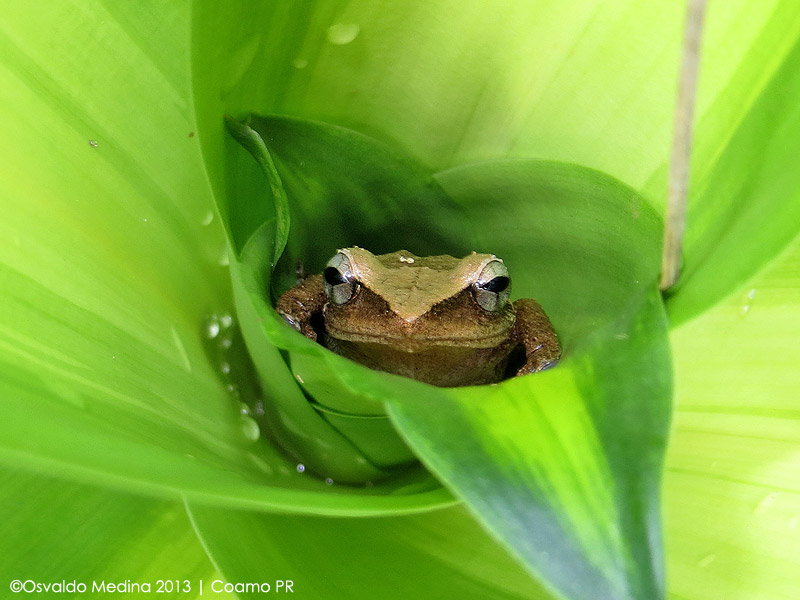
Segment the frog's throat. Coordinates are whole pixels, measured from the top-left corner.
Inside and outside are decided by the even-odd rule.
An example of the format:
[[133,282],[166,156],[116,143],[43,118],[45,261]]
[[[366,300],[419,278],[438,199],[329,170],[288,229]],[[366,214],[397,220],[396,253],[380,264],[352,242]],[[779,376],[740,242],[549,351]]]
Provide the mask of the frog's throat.
[[460,260],[447,255],[428,257],[423,259],[405,250],[377,256],[362,248],[354,247],[339,250],[348,258],[353,269],[353,275],[368,288],[386,301],[393,312],[406,322],[412,322],[428,311],[433,306],[451,297],[476,282],[483,269],[489,262],[501,260],[494,255],[473,253]]

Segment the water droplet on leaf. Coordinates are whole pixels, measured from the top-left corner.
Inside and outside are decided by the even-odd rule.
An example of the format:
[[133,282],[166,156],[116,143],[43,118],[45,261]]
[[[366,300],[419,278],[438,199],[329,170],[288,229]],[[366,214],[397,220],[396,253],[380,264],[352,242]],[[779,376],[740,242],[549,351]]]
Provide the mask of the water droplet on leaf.
[[763,514],[771,508],[774,503],[776,498],[779,494],[779,492],[772,492],[765,497],[758,505],[754,510],[754,514]]
[[228,250],[227,246],[223,246],[219,259],[219,266],[226,267],[230,265]]
[[256,421],[251,418],[247,416],[242,416],[242,430],[244,434],[246,439],[250,441],[257,441],[260,436],[260,429]]
[[211,315],[206,321],[204,327],[204,334],[207,339],[212,339],[216,338],[220,331],[220,325],[218,317],[215,315]]
[[744,316],[748,314],[751,310],[753,301],[756,295],[756,289],[752,289],[747,292],[744,298],[741,308],[741,315]]
[[716,559],[716,555],[714,554],[709,554],[703,558],[699,561],[698,566],[701,568],[705,568],[709,566]]
[[354,41],[360,32],[360,26],[356,24],[352,24],[338,23],[330,26],[327,31],[327,38],[330,43],[336,45],[345,45]]

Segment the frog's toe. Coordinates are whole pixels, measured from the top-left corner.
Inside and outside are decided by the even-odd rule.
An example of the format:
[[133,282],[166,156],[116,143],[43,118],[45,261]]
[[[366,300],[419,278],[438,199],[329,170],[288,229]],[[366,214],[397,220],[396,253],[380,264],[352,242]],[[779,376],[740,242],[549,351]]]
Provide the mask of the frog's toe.
[[282,313],[279,313],[285,322],[294,329],[299,332],[301,331],[301,325],[299,321],[289,314],[280,312]]
[[556,366],[561,361],[558,359],[554,359],[543,363],[537,370],[538,371],[544,371],[552,368]]
[[558,358],[541,362],[539,361],[531,361],[522,366],[515,375],[519,376],[544,371],[553,368],[560,362]]

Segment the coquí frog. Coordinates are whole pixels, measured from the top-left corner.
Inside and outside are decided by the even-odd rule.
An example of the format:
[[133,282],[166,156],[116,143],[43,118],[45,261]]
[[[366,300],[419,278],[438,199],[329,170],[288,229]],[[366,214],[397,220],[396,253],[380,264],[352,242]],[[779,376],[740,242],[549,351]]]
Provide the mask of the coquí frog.
[[420,257],[404,250],[378,256],[358,247],[340,249],[320,274],[307,277],[280,297],[276,308],[286,321],[310,339],[319,341],[332,351],[372,368],[412,378],[438,386],[449,387],[495,383],[510,375],[522,375],[543,370],[557,363],[561,352],[557,336],[544,310],[533,298],[510,301],[511,282],[506,265],[496,255],[473,253],[460,259],[447,255]]

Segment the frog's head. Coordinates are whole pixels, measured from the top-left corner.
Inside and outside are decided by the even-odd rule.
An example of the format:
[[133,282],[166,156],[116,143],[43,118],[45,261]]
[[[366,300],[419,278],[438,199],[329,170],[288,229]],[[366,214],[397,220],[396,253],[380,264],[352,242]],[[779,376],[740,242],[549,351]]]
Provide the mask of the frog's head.
[[405,250],[377,256],[364,249],[354,247],[342,249],[328,262],[323,277],[328,300],[324,312],[326,329],[330,335],[346,341],[371,342],[412,347],[419,344],[479,347],[493,347],[507,340],[514,325],[514,311],[509,299],[511,285],[508,271],[502,260],[493,255],[473,253],[461,259],[446,255],[419,257]]

